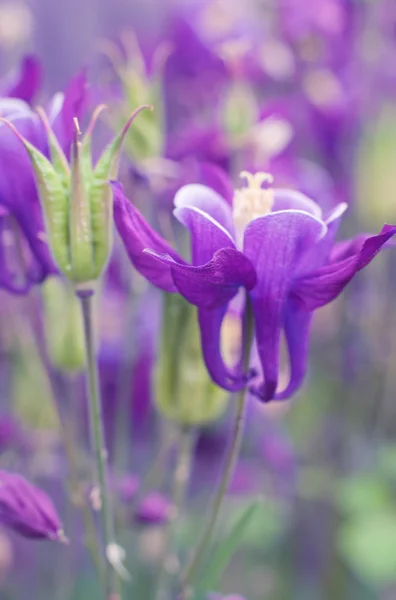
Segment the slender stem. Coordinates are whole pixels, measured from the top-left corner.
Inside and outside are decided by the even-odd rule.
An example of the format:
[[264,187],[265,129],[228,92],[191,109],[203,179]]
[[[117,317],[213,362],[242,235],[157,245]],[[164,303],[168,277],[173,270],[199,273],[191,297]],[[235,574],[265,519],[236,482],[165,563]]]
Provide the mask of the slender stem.
[[[181,575],[180,581],[182,589],[181,598],[183,600],[187,598],[192,594],[191,585],[195,577],[198,568],[205,555],[208,548],[221,511],[222,505],[235,469],[236,462],[239,455],[243,435],[244,423],[244,416],[247,396],[245,387],[236,394],[236,410],[232,433],[231,442],[227,451],[224,464],[219,483],[208,518],[192,557]],[[252,337],[252,320],[251,309],[249,299],[247,302],[245,313],[243,355],[243,366],[247,369],[249,365],[250,352]]]
[[182,511],[188,484],[191,472],[192,456],[195,438],[195,433],[189,428],[181,428],[178,443],[178,453],[173,475],[173,483],[172,506],[170,517],[164,533],[164,553],[162,559],[162,568],[158,578],[157,587],[156,600],[162,600],[167,597],[167,582],[168,576],[173,576],[177,574],[179,570],[178,558],[175,552],[174,543],[175,530]]
[[[93,295],[79,295],[83,319],[87,361],[87,384],[91,441],[91,446],[95,453],[98,483],[100,494],[100,503],[104,541],[106,552],[111,545],[115,543],[114,522],[111,506],[110,493],[107,472],[107,454],[104,435],[98,371],[95,353],[93,318]],[[119,578],[114,568],[108,568],[108,575],[106,583],[108,597],[117,600],[121,598]]]
[[[85,495],[82,491],[78,473],[79,469],[79,461],[74,434],[69,417],[62,408],[61,403],[57,401],[59,396],[59,390],[54,378],[50,362],[47,355],[45,342],[40,317],[37,310],[36,296],[29,295],[24,311],[28,318],[23,323],[21,328],[15,320],[14,325],[18,339],[23,340],[23,344],[30,343],[39,358],[43,372],[46,378],[51,399],[58,416],[61,436],[69,468],[69,478],[71,502],[81,510],[85,531],[85,542],[94,565],[99,575],[103,579],[103,572],[99,550],[99,546],[92,513],[85,499]],[[10,312],[9,317],[12,322],[13,318]],[[68,384],[69,392],[71,383],[69,380]]]

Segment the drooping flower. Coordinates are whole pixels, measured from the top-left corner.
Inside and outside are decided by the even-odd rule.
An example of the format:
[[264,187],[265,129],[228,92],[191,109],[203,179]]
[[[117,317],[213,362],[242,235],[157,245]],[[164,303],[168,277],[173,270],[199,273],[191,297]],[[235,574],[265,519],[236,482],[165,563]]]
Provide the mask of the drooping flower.
[[[120,185],[113,182],[115,199],[114,210],[115,222],[134,266],[153,284],[168,292],[178,292],[198,308],[203,354],[209,372],[216,383],[230,391],[240,389],[246,384],[247,374],[226,365],[221,354],[220,339],[221,326],[230,302],[241,287],[245,289],[250,299],[254,316],[256,345],[264,379],[251,387],[252,391],[263,401],[288,398],[301,386],[306,371],[310,323],[314,310],[330,302],[338,296],[355,274],[369,264],[381,248],[396,232],[396,227],[385,225],[377,236],[364,235],[335,245],[334,240],[340,218],[348,206],[340,203],[324,218],[320,208],[314,201],[299,192],[267,187],[273,178],[263,173],[243,173],[249,186],[234,193],[233,206],[210,188],[200,185],[186,185],[176,194],[174,216],[190,231],[192,246],[192,265],[188,264],[173,248],[152,229],[124,194]],[[280,343],[282,331],[286,337],[290,363],[290,378],[285,390],[278,391]]]
[[66,541],[60,520],[50,499],[45,492],[30,483],[20,475],[5,471],[0,471],[0,523],[25,537],[35,539],[45,539],[64,542]]

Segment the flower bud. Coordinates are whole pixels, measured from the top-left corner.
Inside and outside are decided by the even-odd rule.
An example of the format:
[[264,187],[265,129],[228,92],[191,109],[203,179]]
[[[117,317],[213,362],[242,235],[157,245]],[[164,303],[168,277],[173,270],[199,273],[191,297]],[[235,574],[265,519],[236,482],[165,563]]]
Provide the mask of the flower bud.
[[156,110],[152,112],[145,111],[135,125],[133,129],[128,132],[125,142],[125,150],[134,161],[140,162],[150,158],[161,156],[164,144],[165,134],[162,80],[162,71],[170,51],[167,43],[160,45],[155,52],[149,69],[140,47],[133,34],[129,32],[123,36],[121,49],[110,42],[106,42],[102,50],[110,61],[121,86],[121,94],[118,100],[113,98],[111,103],[110,122],[115,129],[119,129],[120,121],[124,121],[130,106],[148,104],[155,106]]
[[57,277],[51,277],[44,282],[41,288],[44,304],[44,317],[45,333],[48,356],[53,366],[64,371],[74,372],[84,368],[86,359],[82,318],[79,304],[71,285]]
[[123,129],[107,146],[93,168],[91,156],[91,138],[94,125],[104,106],[100,106],[94,113],[86,134],[80,141],[80,132],[77,119],[74,119],[74,137],[71,150],[71,162],[70,166],[43,111],[39,113],[47,132],[50,152],[50,160],[22,136],[10,122],[5,121],[23,143],[29,155],[34,170],[45,221],[48,243],[55,262],[61,272],[74,283],[78,290],[92,290],[93,282],[99,278],[106,265],[111,250],[112,240],[112,195],[108,181],[117,177],[121,148],[129,128],[136,115],[146,106],[139,108],[131,115]]
[[0,522],[5,526],[17,532],[24,537],[35,539],[46,539],[66,542],[61,523],[52,502],[46,493],[31,484],[20,475],[0,470]]
[[228,394],[213,383],[207,373],[202,356],[196,308],[188,303],[183,297],[175,294],[165,294],[161,347],[156,376],[156,389],[155,400],[158,408],[165,417],[184,426],[195,426],[214,421],[222,415],[227,406]]

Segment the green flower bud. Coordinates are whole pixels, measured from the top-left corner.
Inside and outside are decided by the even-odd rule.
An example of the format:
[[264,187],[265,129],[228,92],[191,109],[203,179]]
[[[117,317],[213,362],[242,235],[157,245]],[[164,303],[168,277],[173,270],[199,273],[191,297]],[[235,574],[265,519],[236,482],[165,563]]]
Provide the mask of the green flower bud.
[[221,416],[226,410],[229,394],[213,383],[208,374],[203,361],[196,309],[180,296],[175,294],[164,294],[164,303],[162,336],[160,352],[157,368],[155,401],[160,412],[167,418],[183,426],[197,426],[212,422]]
[[119,128],[120,121],[124,120],[129,111],[130,106],[145,104],[155,105],[155,112],[144,112],[134,126],[128,133],[125,142],[125,150],[133,160],[141,163],[150,158],[161,156],[165,139],[164,109],[163,102],[162,77],[163,67],[169,55],[170,51],[168,44],[162,44],[154,54],[152,67],[149,74],[148,72],[143,55],[135,37],[131,33],[124,37],[124,52],[110,42],[106,42],[103,47],[103,51],[112,64],[114,70],[121,84],[122,92],[119,102],[113,100],[109,120],[111,126],[115,129]]
[[4,120],[19,138],[27,150],[34,170],[44,217],[49,246],[54,260],[60,270],[80,291],[92,289],[93,282],[99,278],[105,267],[110,254],[112,243],[112,194],[108,181],[117,177],[122,145],[131,124],[137,114],[144,108],[152,108],[147,106],[142,106],[131,115],[123,129],[107,146],[93,168],[91,156],[91,138],[94,125],[100,113],[105,107],[100,105],[94,113],[86,134],[82,139],[77,120],[75,118],[75,132],[71,150],[71,162],[70,166],[43,111],[38,111],[48,135],[51,160],[47,158],[18,132],[12,124]]
[[79,303],[70,284],[57,277],[51,277],[44,282],[41,289],[44,305],[44,318],[46,345],[49,358],[53,366],[64,371],[78,371],[84,369],[86,360],[83,325]]

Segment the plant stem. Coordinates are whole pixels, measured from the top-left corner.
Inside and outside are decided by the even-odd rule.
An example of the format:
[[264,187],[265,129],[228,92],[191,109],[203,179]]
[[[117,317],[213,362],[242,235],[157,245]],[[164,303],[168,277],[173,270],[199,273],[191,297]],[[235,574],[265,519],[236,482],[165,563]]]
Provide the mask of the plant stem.
[[[100,494],[100,506],[104,541],[106,552],[111,545],[115,544],[114,521],[111,507],[111,503],[107,472],[107,453],[105,445],[101,404],[97,363],[95,353],[93,318],[93,295],[79,295],[82,311],[86,349],[87,365],[87,384],[91,441],[91,447],[95,453],[97,476]],[[117,573],[112,566],[107,565],[106,590],[108,597],[117,600],[121,599],[120,582]]]
[[179,570],[178,559],[174,549],[174,542],[175,530],[182,511],[191,471],[192,458],[195,438],[195,432],[189,427],[184,427],[180,429],[177,447],[177,458],[174,470],[173,477],[172,507],[170,517],[164,533],[164,553],[162,559],[162,568],[158,578],[157,587],[156,600],[163,600],[166,596],[167,591],[166,584],[169,575],[173,576],[177,574]]
[[[235,469],[235,465],[238,458],[243,435],[244,423],[244,417],[246,401],[246,389],[244,388],[236,394],[236,410],[232,433],[231,442],[227,451],[224,464],[219,483],[208,518],[192,557],[183,572],[180,579],[182,589],[181,600],[187,599],[191,594],[191,585],[202,560],[209,546],[220,512],[226,494]],[[243,355],[243,365],[246,370],[249,365],[250,351],[253,331],[251,309],[249,300],[247,300],[245,312]]]

